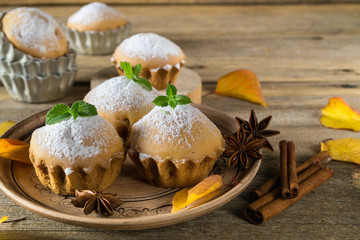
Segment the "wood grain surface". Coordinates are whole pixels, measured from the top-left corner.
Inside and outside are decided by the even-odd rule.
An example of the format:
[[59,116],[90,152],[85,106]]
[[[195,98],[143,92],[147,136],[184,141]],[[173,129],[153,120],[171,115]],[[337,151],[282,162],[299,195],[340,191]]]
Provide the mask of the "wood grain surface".
[[[0,215],[6,215],[12,218],[29,217],[26,221],[13,224],[0,224],[0,239],[120,239],[313,239],[359,239],[360,225],[360,189],[352,185],[352,173],[360,169],[358,165],[333,161],[328,165],[334,169],[335,176],[296,204],[262,226],[252,225],[245,221],[242,212],[248,201],[248,193],[279,172],[278,142],[283,139],[295,141],[296,147],[296,157],[298,162],[302,162],[319,151],[319,141],[329,138],[359,137],[359,133],[343,130],[336,130],[322,127],[319,121],[321,114],[320,109],[326,105],[330,97],[337,96],[343,97],[353,108],[360,109],[360,4],[284,5],[197,5],[183,5],[179,6],[146,4],[142,6],[117,6],[128,18],[132,24],[132,33],[153,31],[171,39],[182,47],[188,58],[186,66],[200,74],[203,80],[203,96],[202,103],[220,110],[230,115],[248,118],[250,109],[254,109],[260,119],[270,114],[274,117],[269,128],[280,130],[282,134],[269,139],[275,148],[274,152],[265,151],[261,168],[251,185],[238,197],[221,208],[205,216],[177,225],[152,230],[111,232],[80,228],[49,220],[38,216],[22,208],[0,193]],[[261,82],[264,95],[270,106],[266,108],[242,100],[215,95],[214,91],[217,79],[226,73],[241,68],[251,69],[257,74]],[[87,93],[91,76],[102,68],[110,66],[109,56],[78,56],[79,72],[76,83],[69,94],[62,102],[69,102],[80,99]],[[50,107],[56,103],[38,104],[23,104],[12,101],[2,86],[0,92],[0,121],[9,120],[19,121],[37,112]],[[49,7],[43,6],[39,8],[52,15],[61,22],[78,9],[78,6],[60,6]]]
[[[351,3],[358,2],[358,0],[170,0],[172,1],[166,0],[105,0],[101,2],[109,4],[157,4],[167,4],[165,5],[174,4],[211,4],[310,4],[333,3]],[[74,5],[81,4],[85,4],[93,1],[85,0],[50,0],[14,0],[8,1],[4,0],[0,0],[0,5],[51,5],[70,4]]]

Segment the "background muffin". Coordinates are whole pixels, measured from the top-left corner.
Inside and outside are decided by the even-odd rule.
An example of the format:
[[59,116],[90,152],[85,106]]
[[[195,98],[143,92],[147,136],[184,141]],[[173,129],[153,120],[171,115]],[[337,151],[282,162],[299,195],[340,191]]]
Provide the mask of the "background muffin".
[[66,23],[66,34],[71,46],[78,50],[80,53],[89,54],[103,54],[112,53],[116,47],[127,35],[130,29],[130,25],[123,15],[118,11],[103,3],[98,2],[94,2],[84,6],[72,15],[69,18]]
[[168,83],[174,83],[181,68],[185,63],[186,58],[181,48],[169,40],[159,35],[152,33],[139,33],[124,40],[116,49],[112,57],[112,60],[116,67],[120,75],[125,75],[120,67],[120,62],[127,61],[134,67],[137,63],[141,63],[143,68],[140,76],[148,79],[156,89],[160,90],[165,89]]
[[22,7],[0,14],[1,21],[0,44],[1,45],[0,78],[12,98],[16,100],[28,102],[43,102],[56,100],[64,96],[72,85],[77,72],[76,57],[76,52],[72,49],[68,49],[65,34],[63,30],[60,26],[51,16],[46,13],[34,8],[28,8]]
[[20,50],[34,57],[47,59],[52,58],[57,58],[64,55],[67,51],[67,43],[65,34],[63,30],[60,26],[51,16],[46,13],[34,8],[17,8],[6,13],[2,20],[2,29],[5,35],[14,46]]

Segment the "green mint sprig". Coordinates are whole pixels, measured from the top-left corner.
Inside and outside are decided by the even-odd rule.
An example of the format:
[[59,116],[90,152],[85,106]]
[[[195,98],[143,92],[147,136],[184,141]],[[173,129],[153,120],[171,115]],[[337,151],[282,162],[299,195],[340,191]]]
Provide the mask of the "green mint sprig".
[[166,95],[168,96],[157,96],[153,102],[154,104],[159,106],[164,107],[169,105],[170,106],[174,109],[177,105],[182,105],[192,103],[191,99],[188,97],[184,95],[175,95],[177,94],[177,90],[175,86],[171,84],[168,84],[166,90]]
[[123,71],[124,71],[125,75],[128,79],[132,79],[133,81],[141,86],[147,90],[150,91],[152,90],[152,85],[147,79],[140,77],[139,76],[142,70],[142,67],[140,63],[137,64],[134,68],[134,69],[132,68],[130,63],[128,62],[120,62],[120,66]]
[[72,116],[74,116],[73,117],[75,121],[78,117],[82,117],[93,116],[98,115],[96,107],[94,105],[87,103],[83,101],[76,101],[71,107],[71,109],[68,105],[62,104],[58,104],[54,106],[54,107],[50,109],[46,116],[46,120],[45,124],[47,125],[51,125],[62,121]]

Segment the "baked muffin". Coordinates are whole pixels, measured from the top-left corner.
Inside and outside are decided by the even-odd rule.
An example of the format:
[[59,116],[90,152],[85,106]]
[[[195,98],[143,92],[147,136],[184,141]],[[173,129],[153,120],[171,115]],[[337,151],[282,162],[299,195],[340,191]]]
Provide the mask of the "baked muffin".
[[141,63],[142,67],[143,67],[140,76],[149,80],[156,89],[160,90],[165,89],[168,83],[174,83],[181,68],[184,66],[186,57],[180,47],[171,41],[161,36],[154,33],[139,33],[124,40],[116,49],[111,59],[120,75],[124,75],[123,71],[120,67],[120,62],[127,61],[134,67],[137,63]]
[[201,112],[196,108],[188,104],[186,105],[177,105],[174,109],[169,106],[163,107],[157,106],[141,119],[133,125],[131,133],[128,142],[130,146],[128,153],[130,157],[135,164],[138,172],[143,177],[150,183],[160,187],[186,187],[195,185],[208,176],[217,159],[222,153],[224,149],[224,141],[221,133],[217,127]]
[[85,96],[84,101],[95,105],[98,111],[98,114],[104,118],[113,125],[122,138],[127,139],[128,135],[131,130],[131,126],[151,110],[155,106],[152,102],[159,94],[157,90],[153,88],[150,91],[145,89],[140,85],[124,76],[120,76],[109,79],[93,89]]
[[34,8],[27,8],[23,7],[21,8],[17,8],[6,13],[2,20],[2,30],[9,41],[18,49],[34,57],[47,59],[52,58],[57,58],[64,55],[67,51],[67,43],[65,34],[63,30],[60,26],[51,16],[46,13]]
[[99,115],[86,117],[79,117],[75,120],[71,117],[65,120],[55,124],[42,127],[37,129],[33,132],[30,144],[30,157],[38,177],[43,185],[51,189],[54,193],[64,195],[74,195],[75,189],[81,190],[86,189],[101,191],[113,183],[120,171],[124,157],[124,149],[123,142],[112,125]]
[[1,47],[0,50],[1,59],[0,64],[0,77],[7,90],[13,99],[28,102],[43,102],[56,100],[64,96],[72,85],[77,72],[76,57],[76,52],[72,49],[68,49],[65,33],[58,23],[48,14],[35,8],[20,7],[0,14],[1,21],[0,42]]
[[66,23],[66,31],[67,37],[70,43],[70,46],[76,49],[81,53],[86,54],[105,54],[112,53],[116,47],[127,35],[130,29],[130,24],[120,12],[101,2],[92,2],[80,8],[79,10],[69,17]]

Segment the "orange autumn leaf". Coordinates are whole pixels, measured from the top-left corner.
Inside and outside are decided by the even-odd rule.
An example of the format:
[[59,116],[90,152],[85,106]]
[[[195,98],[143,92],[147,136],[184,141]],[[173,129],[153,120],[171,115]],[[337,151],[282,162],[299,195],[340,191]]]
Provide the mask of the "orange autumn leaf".
[[31,165],[31,162],[29,158],[29,144],[25,142],[17,140],[11,139],[0,139],[0,157],[9,159],[22,162]]
[[358,164],[360,164],[360,139],[350,138],[343,138],[345,139],[329,140],[324,142],[320,142],[321,146],[321,151],[325,150],[329,152],[332,159],[340,161],[350,162]]
[[0,224],[6,221],[7,219],[8,221],[8,217],[6,216],[2,217],[0,220]]
[[327,127],[341,129],[351,129],[354,131],[360,131],[360,112],[352,108],[340,97],[334,97],[329,99],[329,104],[322,109],[321,124]]
[[1,123],[0,124],[0,136],[1,136],[10,128],[17,123],[13,121],[5,121]]
[[218,94],[237,98],[256,103],[266,107],[268,106],[262,94],[260,83],[255,73],[249,70],[243,69],[234,71],[227,74],[218,79],[217,85],[215,91],[216,94]]
[[211,175],[198,184],[192,188],[185,188],[175,194],[172,201],[173,207],[171,213],[174,213],[182,209],[187,206],[192,205],[191,207],[194,207],[200,205],[205,202],[211,199],[223,185],[222,179],[220,175]]

